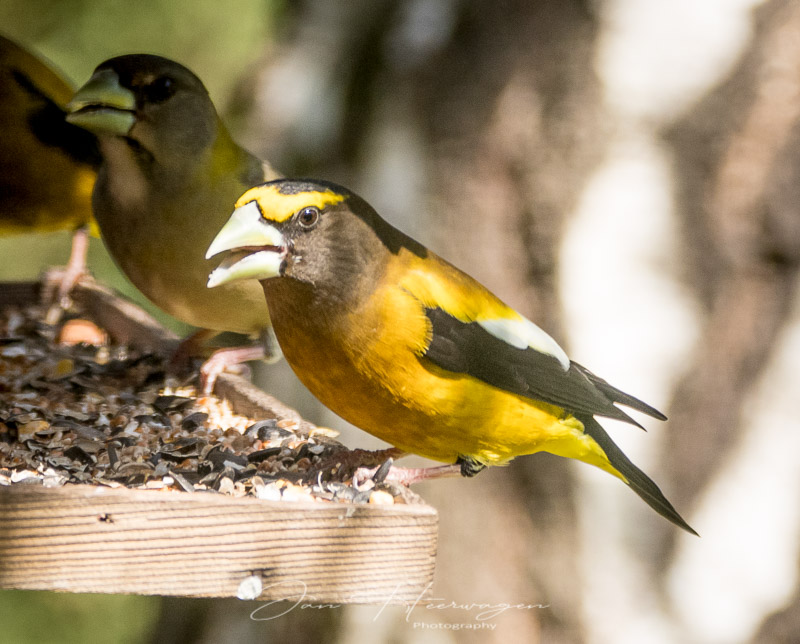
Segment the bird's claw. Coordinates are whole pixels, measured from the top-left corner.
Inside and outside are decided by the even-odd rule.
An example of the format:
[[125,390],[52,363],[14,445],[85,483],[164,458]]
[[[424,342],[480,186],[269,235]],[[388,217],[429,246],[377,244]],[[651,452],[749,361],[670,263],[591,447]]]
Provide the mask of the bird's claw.
[[227,350],[221,350],[216,352],[207,360],[201,365],[199,375],[199,386],[201,391],[204,396],[209,396],[213,392],[216,381],[220,374],[226,371],[230,373],[235,373],[245,378],[249,379],[251,375],[251,371],[247,365],[242,363],[230,363],[225,355],[219,356],[220,353]]

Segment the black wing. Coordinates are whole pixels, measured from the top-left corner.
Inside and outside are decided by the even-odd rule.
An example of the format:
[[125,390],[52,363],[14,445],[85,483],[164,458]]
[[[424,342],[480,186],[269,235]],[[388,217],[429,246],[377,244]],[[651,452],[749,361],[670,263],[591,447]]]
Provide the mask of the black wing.
[[613,403],[619,403],[660,420],[667,419],[661,412],[612,386],[577,363],[572,362],[566,371],[556,358],[531,348],[519,349],[496,337],[475,322],[465,323],[437,308],[429,308],[424,311],[432,324],[432,339],[423,356],[441,368],[456,373],[464,373],[504,390],[561,407],[574,414],[597,415],[624,421],[642,427]]

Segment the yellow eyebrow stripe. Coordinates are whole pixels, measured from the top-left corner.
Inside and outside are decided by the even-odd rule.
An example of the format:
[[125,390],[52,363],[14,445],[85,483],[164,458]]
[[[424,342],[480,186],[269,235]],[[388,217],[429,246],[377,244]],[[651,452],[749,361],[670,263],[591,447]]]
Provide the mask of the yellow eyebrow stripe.
[[320,209],[339,203],[347,197],[329,190],[301,192],[294,194],[282,194],[276,185],[262,185],[251,189],[244,193],[237,201],[235,207],[240,207],[252,201],[257,201],[264,219],[276,222],[283,222],[289,219],[302,208],[309,206],[314,206]]

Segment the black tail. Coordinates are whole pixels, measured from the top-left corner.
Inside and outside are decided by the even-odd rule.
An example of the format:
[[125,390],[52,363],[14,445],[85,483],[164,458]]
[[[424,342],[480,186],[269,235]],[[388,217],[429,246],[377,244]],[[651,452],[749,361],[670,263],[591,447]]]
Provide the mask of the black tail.
[[681,528],[694,535],[699,536],[695,530],[682,518],[658,487],[649,477],[631,462],[614,442],[600,424],[591,416],[584,414],[580,414],[575,416],[583,423],[585,432],[595,440],[603,450],[613,467],[626,478],[631,489],[635,492],[652,508],[658,513]]

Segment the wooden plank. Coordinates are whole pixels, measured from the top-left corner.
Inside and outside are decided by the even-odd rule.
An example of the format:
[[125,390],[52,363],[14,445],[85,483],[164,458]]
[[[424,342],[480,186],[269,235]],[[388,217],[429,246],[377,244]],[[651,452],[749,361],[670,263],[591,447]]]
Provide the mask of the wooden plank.
[[272,502],[210,494],[196,495],[83,486],[51,489],[22,485],[0,489],[0,586],[5,588],[216,597],[235,596],[240,583],[251,574],[260,577],[265,591],[259,599],[284,599],[304,590],[307,599],[330,603],[405,601],[416,599],[432,578],[436,544],[437,512],[424,505],[391,507],[338,504]]
[[[240,498],[220,494],[137,490],[84,485],[49,488],[20,483],[0,488],[0,588],[208,597],[235,597],[240,583],[253,574],[261,580],[264,590],[259,599],[297,599],[303,591],[307,602],[330,603],[414,601],[428,588],[434,573],[438,517],[435,510],[423,504],[359,505],[340,503],[301,503]],[[159,351],[174,345],[176,338],[146,313],[99,284],[81,284],[72,295],[114,339]],[[299,414],[240,377],[223,374],[218,381],[219,393],[230,401],[235,411],[256,418],[291,419],[313,429]],[[31,303],[39,290],[33,283],[0,284],[0,305]]]

